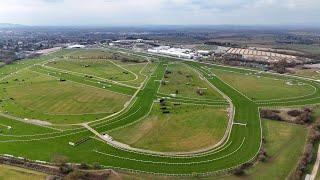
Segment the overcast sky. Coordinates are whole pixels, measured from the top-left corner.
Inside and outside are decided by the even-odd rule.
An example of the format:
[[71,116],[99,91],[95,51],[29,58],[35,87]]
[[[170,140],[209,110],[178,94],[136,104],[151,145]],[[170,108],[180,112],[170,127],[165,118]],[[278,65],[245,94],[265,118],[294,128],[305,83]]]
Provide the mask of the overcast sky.
[[30,25],[103,25],[107,26],[114,25],[219,25],[224,24],[247,25],[263,25],[267,24],[278,25],[320,25],[320,0],[0,0],[0,23],[12,23]]

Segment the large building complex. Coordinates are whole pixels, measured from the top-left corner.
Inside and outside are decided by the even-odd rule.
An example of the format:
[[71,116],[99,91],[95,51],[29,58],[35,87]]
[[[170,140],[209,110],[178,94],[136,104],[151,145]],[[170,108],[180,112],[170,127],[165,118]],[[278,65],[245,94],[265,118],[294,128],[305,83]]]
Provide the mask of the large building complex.
[[198,53],[189,49],[175,48],[173,48],[169,46],[158,46],[160,47],[151,48],[153,49],[148,49],[148,52],[153,53],[162,54],[176,57],[183,58],[191,59],[195,59],[199,57]]

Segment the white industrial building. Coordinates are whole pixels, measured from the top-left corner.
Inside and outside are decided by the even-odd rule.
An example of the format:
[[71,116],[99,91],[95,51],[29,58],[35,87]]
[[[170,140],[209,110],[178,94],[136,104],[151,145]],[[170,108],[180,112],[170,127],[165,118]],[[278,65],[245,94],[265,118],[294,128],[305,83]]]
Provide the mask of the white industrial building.
[[206,50],[198,50],[197,53],[203,56],[208,56],[210,53],[210,51]]
[[198,57],[197,54],[198,53],[195,53],[191,50],[190,49],[172,48],[169,46],[160,46],[152,49],[148,49],[148,52],[153,53],[162,54],[176,57],[183,58],[192,59],[196,59]]

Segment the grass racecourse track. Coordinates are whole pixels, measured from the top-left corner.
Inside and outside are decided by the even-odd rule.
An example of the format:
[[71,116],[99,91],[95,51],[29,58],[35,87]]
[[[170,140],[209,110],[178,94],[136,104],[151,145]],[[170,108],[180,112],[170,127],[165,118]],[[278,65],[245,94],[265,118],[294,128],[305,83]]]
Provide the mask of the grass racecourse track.
[[[256,79],[256,71],[225,66],[200,64],[196,62],[183,62],[187,67],[200,75],[200,79],[218,92],[222,93],[226,100],[221,99],[197,98],[187,96],[175,97],[169,97],[159,90],[166,71],[173,59],[158,56],[151,69],[140,71],[147,76],[142,86],[138,88],[128,85],[124,82],[111,81],[105,77],[85,76],[82,73],[47,66],[48,62],[54,61],[55,57],[59,57],[71,52],[64,50],[51,55],[21,62],[1,68],[0,80],[5,81],[11,78],[13,72],[21,72],[28,70],[55,78],[62,78],[74,83],[109,92],[105,97],[109,97],[111,92],[132,97],[130,103],[126,104],[125,108],[110,116],[101,117],[90,119],[90,113],[80,116],[90,120],[80,119],[74,128],[59,128],[63,124],[69,124],[68,120],[63,121],[49,121],[60,125],[52,126],[29,122],[17,117],[7,109],[8,113],[2,112],[0,119],[0,153],[36,160],[46,161],[50,162],[52,157],[56,154],[68,156],[70,162],[79,163],[84,162],[92,164],[97,162],[108,168],[168,175],[212,175],[221,173],[247,162],[252,161],[260,149],[262,129],[259,114],[259,107],[272,106],[270,107],[300,106],[310,104],[318,104],[320,100],[320,84],[315,81],[298,77],[265,73],[259,73],[260,78]],[[98,133],[115,133],[131,126],[135,126],[152,116],[151,110],[159,97],[166,97],[168,102],[191,105],[215,106],[213,108],[232,106],[235,112],[231,118],[232,122],[219,146],[192,153],[177,154],[158,152],[150,152],[143,149],[132,149],[125,146],[120,146],[104,141]],[[255,86],[260,79],[266,83],[259,84],[259,92],[255,92],[254,88],[250,88],[250,92],[246,92],[236,84],[228,79],[221,73],[227,73],[246,77],[247,86]],[[10,83],[1,84],[1,94],[10,87]],[[279,81],[279,87],[274,87],[270,81]],[[68,142],[75,142],[77,146],[70,146]],[[47,121],[41,118],[43,114],[39,114],[38,120]],[[6,98],[1,104],[2,107],[7,102]],[[47,78],[40,75],[37,79]],[[289,86],[286,82],[292,82]],[[89,137],[88,141],[82,141]],[[249,77],[250,73],[254,78]],[[282,91],[287,91],[283,95]],[[87,124],[78,124],[83,122]],[[56,111],[53,107],[52,111]]]
[[[211,99],[222,99],[222,96],[216,91],[212,88],[211,88],[209,84],[202,80],[199,76],[197,72],[196,72],[188,66],[182,63],[175,63],[173,64],[169,64],[168,69],[169,73],[166,75],[165,79],[165,83],[161,85],[159,92],[165,94],[176,94],[177,97],[184,97],[195,98],[206,99],[204,98]],[[203,89],[205,92],[205,94],[201,96],[197,94],[197,89]]]
[[217,144],[222,138],[226,130],[228,122],[227,119],[227,113],[225,108],[221,108],[204,105],[187,105],[183,104],[176,106],[171,103],[167,103],[166,109],[169,109],[170,113],[168,114],[163,114],[161,108],[160,104],[155,104],[152,109],[149,116],[141,121],[131,126],[109,133],[114,139],[138,148],[147,149],[164,152],[171,151],[192,151],[208,147],[208,146]]

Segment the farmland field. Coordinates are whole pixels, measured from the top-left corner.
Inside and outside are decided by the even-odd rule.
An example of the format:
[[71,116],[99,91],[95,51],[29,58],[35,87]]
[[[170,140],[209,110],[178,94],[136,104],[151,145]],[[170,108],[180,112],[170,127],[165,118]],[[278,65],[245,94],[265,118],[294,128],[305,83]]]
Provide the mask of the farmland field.
[[[219,65],[209,65],[188,61],[182,62],[171,58],[159,57],[141,53],[134,55],[128,65],[129,52],[121,52],[127,55],[119,62],[96,58],[91,59],[90,56],[100,56],[99,52],[81,49],[81,55],[88,58],[76,58],[78,50],[63,50],[44,57],[22,61],[1,68],[0,78],[1,82],[0,145],[0,154],[50,162],[53,156],[58,154],[68,157],[70,163],[80,163],[85,162],[89,164],[100,163],[103,167],[126,171],[135,171],[161,175],[184,176],[211,176],[231,173],[233,169],[247,162],[253,162],[262,145],[262,133],[270,140],[270,145],[266,144],[266,148],[273,154],[280,168],[286,168],[280,176],[284,177],[293,163],[293,159],[282,158],[288,154],[298,156],[283,147],[302,147],[304,134],[303,129],[293,127],[287,128],[282,124],[268,122],[262,126],[259,111],[259,107],[281,107],[320,104],[320,84],[313,80],[289,76]],[[136,62],[136,57],[153,60],[146,63]],[[277,153],[282,147],[284,156],[277,158]],[[266,170],[271,171],[275,166],[266,166]],[[145,78],[135,82],[137,76]],[[282,139],[281,144],[276,138]]]

